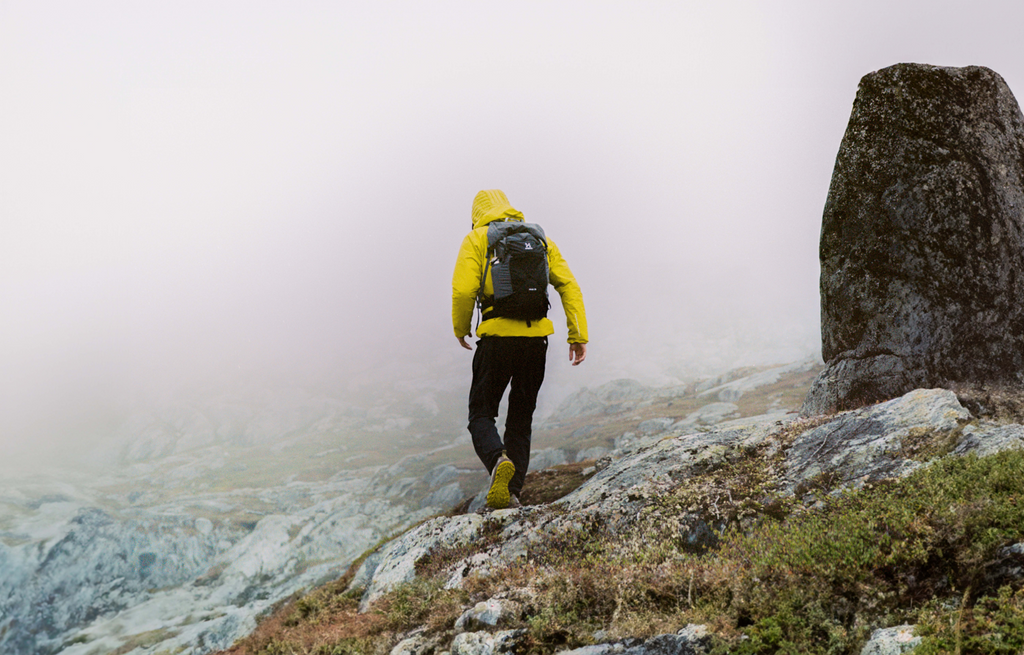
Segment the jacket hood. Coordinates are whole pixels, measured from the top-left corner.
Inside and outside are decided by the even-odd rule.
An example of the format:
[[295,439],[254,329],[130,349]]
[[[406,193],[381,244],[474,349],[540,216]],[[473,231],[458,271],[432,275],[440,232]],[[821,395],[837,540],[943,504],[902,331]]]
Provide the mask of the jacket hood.
[[480,191],[475,197],[472,208],[472,216],[473,228],[479,228],[497,220],[524,220],[524,214],[512,207],[503,191],[495,189]]

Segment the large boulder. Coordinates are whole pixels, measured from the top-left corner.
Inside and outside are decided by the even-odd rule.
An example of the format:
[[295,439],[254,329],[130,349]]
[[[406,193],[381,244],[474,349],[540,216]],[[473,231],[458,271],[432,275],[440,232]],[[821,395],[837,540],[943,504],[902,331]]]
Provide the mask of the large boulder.
[[916,388],[946,387],[955,383],[1021,383],[1024,378],[1024,116],[1001,76],[983,67],[947,68],[901,63],[868,75],[861,80],[849,124],[838,154],[823,217],[820,243],[822,354],[827,365],[813,385],[803,405],[803,415],[826,413],[893,398]]

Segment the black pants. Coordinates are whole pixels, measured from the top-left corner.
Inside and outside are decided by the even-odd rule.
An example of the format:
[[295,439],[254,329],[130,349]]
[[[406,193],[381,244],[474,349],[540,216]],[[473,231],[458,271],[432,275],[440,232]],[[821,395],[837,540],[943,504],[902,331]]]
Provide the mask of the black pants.
[[[478,340],[473,362],[473,379],[469,396],[469,428],[476,453],[490,473],[504,449],[515,466],[515,474],[509,484],[510,493],[520,496],[529,464],[532,423],[538,393],[544,377],[547,345],[547,337],[483,337]],[[499,436],[495,422],[502,396],[511,381],[511,387],[503,442]]]

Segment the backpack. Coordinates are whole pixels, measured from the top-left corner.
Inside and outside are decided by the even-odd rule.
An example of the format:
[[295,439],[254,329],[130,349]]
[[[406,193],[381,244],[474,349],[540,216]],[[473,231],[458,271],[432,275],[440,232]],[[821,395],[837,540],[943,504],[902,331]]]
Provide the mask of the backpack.
[[[481,317],[485,309],[492,308],[486,318],[501,317],[525,320],[529,326],[530,322],[546,317],[550,305],[547,294],[548,276],[547,243],[543,230],[539,225],[517,221],[498,221],[489,223],[487,259],[481,279],[479,302]],[[489,298],[482,296],[488,269],[492,272],[494,296]]]

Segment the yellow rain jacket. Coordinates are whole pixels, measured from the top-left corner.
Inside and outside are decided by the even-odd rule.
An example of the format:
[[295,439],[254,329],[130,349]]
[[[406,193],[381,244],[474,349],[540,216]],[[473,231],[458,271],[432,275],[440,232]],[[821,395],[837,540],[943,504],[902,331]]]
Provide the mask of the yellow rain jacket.
[[[523,214],[511,206],[501,190],[486,190],[478,193],[474,201],[472,211],[473,230],[463,240],[453,274],[452,313],[455,336],[461,338],[472,334],[472,321],[482,273],[486,262],[488,239],[488,224],[494,221],[524,221]],[[547,238],[549,280],[559,294],[567,321],[569,343],[588,343],[587,325],[581,289],[554,242]],[[485,311],[476,336],[518,336],[541,337],[553,334],[555,328],[549,318],[529,322],[504,317],[488,318]],[[494,289],[489,268],[484,287],[484,295],[492,297]]]

